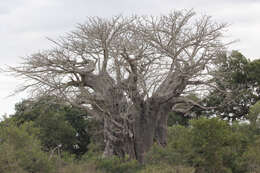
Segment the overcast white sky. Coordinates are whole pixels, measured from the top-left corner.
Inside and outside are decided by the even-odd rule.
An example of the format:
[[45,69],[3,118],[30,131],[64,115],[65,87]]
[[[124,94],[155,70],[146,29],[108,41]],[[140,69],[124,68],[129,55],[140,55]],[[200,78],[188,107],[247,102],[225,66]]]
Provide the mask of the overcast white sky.
[[[1,62],[0,66],[2,69],[6,65],[17,65],[22,62],[20,58],[35,52],[48,48],[51,44],[45,37],[49,37],[54,39],[74,29],[77,23],[83,23],[88,16],[95,16],[110,17],[114,15],[121,14],[125,15],[134,14],[156,15],[165,14],[176,9],[189,9],[193,8],[198,14],[206,14],[212,16],[214,20],[231,24],[226,33],[228,39],[231,40],[239,39],[240,41],[232,45],[230,49],[240,50],[245,56],[251,59],[260,58],[259,44],[260,40],[260,0],[220,0],[216,1],[204,0],[0,0],[0,58]],[[25,93],[12,97],[8,97],[22,81],[0,73],[0,116],[4,114],[10,114],[14,112],[14,104],[26,97]]]

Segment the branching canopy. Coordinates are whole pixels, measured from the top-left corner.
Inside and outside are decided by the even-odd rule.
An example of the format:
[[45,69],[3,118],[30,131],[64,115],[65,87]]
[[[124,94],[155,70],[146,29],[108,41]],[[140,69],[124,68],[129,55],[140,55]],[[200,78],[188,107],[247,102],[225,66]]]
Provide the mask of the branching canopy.
[[[215,87],[211,75],[219,60],[219,55],[226,47],[220,42],[226,25],[213,22],[209,16],[203,16],[199,18],[195,17],[195,13],[192,11],[176,11],[169,14],[157,17],[149,16],[133,16],[129,17],[117,16],[110,19],[105,19],[97,17],[90,17],[85,24],[79,25],[76,30],[63,37],[58,40],[51,40],[55,44],[54,48],[37,53],[27,57],[22,65],[18,67],[10,67],[10,71],[14,72],[17,75],[29,79],[22,90],[30,88],[33,93],[39,95],[55,95],[75,105],[81,106],[92,115],[98,115],[100,111],[113,115],[109,106],[126,105],[123,109],[127,109],[133,105],[137,108],[149,99],[158,99],[160,104],[177,102],[186,98],[181,96],[186,92],[197,91],[211,87]],[[126,110],[121,110],[121,112],[126,112]]]

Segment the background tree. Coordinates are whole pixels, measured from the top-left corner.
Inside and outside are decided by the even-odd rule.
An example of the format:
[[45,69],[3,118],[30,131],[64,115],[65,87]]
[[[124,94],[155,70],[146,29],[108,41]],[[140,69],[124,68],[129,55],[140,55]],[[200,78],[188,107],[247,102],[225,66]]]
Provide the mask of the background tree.
[[260,85],[259,81],[260,77],[259,73],[260,65],[259,60],[250,61],[239,52],[234,50],[230,55],[224,54],[222,55],[224,60],[223,62],[215,73],[216,89],[212,91],[209,95],[205,100],[205,104],[208,106],[215,107],[214,109],[208,110],[205,114],[210,116],[214,114],[226,119],[234,121],[240,119],[245,119],[249,111],[250,106],[254,105],[260,98]]
[[85,112],[77,108],[75,108],[69,105],[64,105],[60,103],[53,97],[42,97],[35,100],[26,100],[16,105],[16,110],[15,114],[10,117],[20,126],[25,123],[32,122],[34,126],[40,130],[40,132],[37,136],[41,141],[46,150],[50,151],[60,145],[62,150],[70,153],[79,156],[86,153],[88,149],[88,144],[90,143],[90,139],[91,135],[96,136],[93,125],[99,125],[92,120],[92,124]]
[[200,91],[214,85],[211,70],[222,60],[218,55],[225,49],[221,42],[222,32],[226,25],[216,23],[207,16],[196,18],[194,11],[175,11],[169,14],[158,17],[127,17],[117,16],[110,19],[104,19],[97,17],[89,18],[85,24],[79,25],[78,29],[54,42],[55,48],[37,53],[25,58],[23,65],[19,67],[11,67],[10,70],[19,76],[26,77],[28,82],[22,90],[30,88],[34,96],[54,94],[59,98],[84,109],[89,116],[104,118],[104,133],[105,147],[104,156],[116,155],[121,156],[127,154],[132,158],[136,158],[139,162],[143,162],[144,155],[153,143],[154,139],[161,145],[166,145],[166,132],[168,113],[175,104],[185,102],[203,106],[183,96],[191,92]]

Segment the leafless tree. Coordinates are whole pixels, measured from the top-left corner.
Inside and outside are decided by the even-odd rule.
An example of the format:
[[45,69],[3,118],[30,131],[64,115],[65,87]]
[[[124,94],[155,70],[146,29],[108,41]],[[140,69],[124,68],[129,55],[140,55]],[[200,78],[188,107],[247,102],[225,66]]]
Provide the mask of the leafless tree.
[[85,24],[79,25],[77,29],[66,36],[54,41],[54,48],[34,54],[26,58],[21,66],[9,68],[17,75],[29,79],[21,90],[30,89],[35,96],[48,95],[54,95],[73,105],[81,107],[90,115],[104,119],[104,131],[105,147],[104,156],[116,155],[121,156],[127,155],[143,163],[144,156],[155,140],[162,145],[166,145],[166,136],[167,114],[176,104],[184,102],[204,107],[185,96],[188,92],[200,91],[214,87],[214,81],[211,80],[216,63],[220,61],[218,54],[222,52],[226,47],[220,42],[226,25],[216,23],[207,16],[196,17],[193,11],[182,10],[184,11],[175,11],[169,14],[157,17],[149,16],[133,16],[129,17],[117,16],[110,19],[95,17],[89,18]]

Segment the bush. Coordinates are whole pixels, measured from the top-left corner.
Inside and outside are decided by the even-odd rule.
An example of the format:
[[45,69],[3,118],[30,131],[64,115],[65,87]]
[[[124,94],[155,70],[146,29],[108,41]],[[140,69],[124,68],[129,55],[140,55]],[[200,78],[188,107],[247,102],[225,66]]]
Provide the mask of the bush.
[[168,130],[168,143],[166,147],[164,148],[155,144],[153,146],[146,156],[146,163],[151,164],[158,164],[158,162],[165,163],[171,165],[187,165],[189,162],[190,155],[192,148],[190,141],[190,129],[180,125],[174,125],[176,126],[169,127]]
[[91,163],[71,163],[63,167],[58,170],[59,173],[102,173],[96,169],[96,165]]
[[243,154],[243,158],[242,156],[244,166],[247,167],[247,171],[252,172],[260,172],[260,138],[253,143],[249,145],[247,151]]
[[193,150],[193,157],[192,161],[195,167],[201,170],[205,170],[205,172],[219,173],[223,173],[223,169],[227,169],[223,163],[223,156],[225,152],[225,147],[229,145],[229,140],[228,136],[230,135],[231,131],[228,123],[224,121],[217,118],[208,119],[202,118],[198,120],[192,120],[191,123],[192,130],[191,135],[191,142]]
[[138,172],[139,173],[193,173],[194,171],[194,169],[189,167],[179,166],[175,166],[175,167],[165,164],[159,164],[157,165],[147,165],[145,168]]
[[129,160],[126,158],[122,159],[117,157],[111,157],[113,158],[105,159],[97,159],[95,163],[96,163],[98,169],[107,173],[132,173],[136,172],[142,168],[140,164],[135,160]]
[[[231,172],[240,173],[245,173],[247,169],[247,164],[244,160],[253,160],[255,157],[257,163],[257,154],[252,155],[254,153],[252,148],[249,150],[247,155],[243,154],[247,151],[247,146],[255,140],[254,133],[249,126],[250,125],[234,123],[231,125],[226,121],[215,118],[209,119],[201,118],[199,119],[190,121],[190,125],[187,127],[176,125],[168,128],[168,145],[164,148],[155,144],[146,156],[146,163],[157,168],[160,164],[164,165],[166,164],[173,168],[177,166],[186,167],[192,167],[196,168],[196,172],[203,173],[227,173]],[[255,147],[260,145],[251,145]]]
[[26,172],[43,173],[48,173],[52,171],[52,165],[48,158],[47,154],[42,151],[41,148],[40,142],[35,138],[34,133],[37,133],[38,129],[32,128],[32,123],[26,123],[19,127],[19,128],[11,122],[7,124],[1,124],[0,127],[0,172],[3,173],[17,172],[22,173]]

